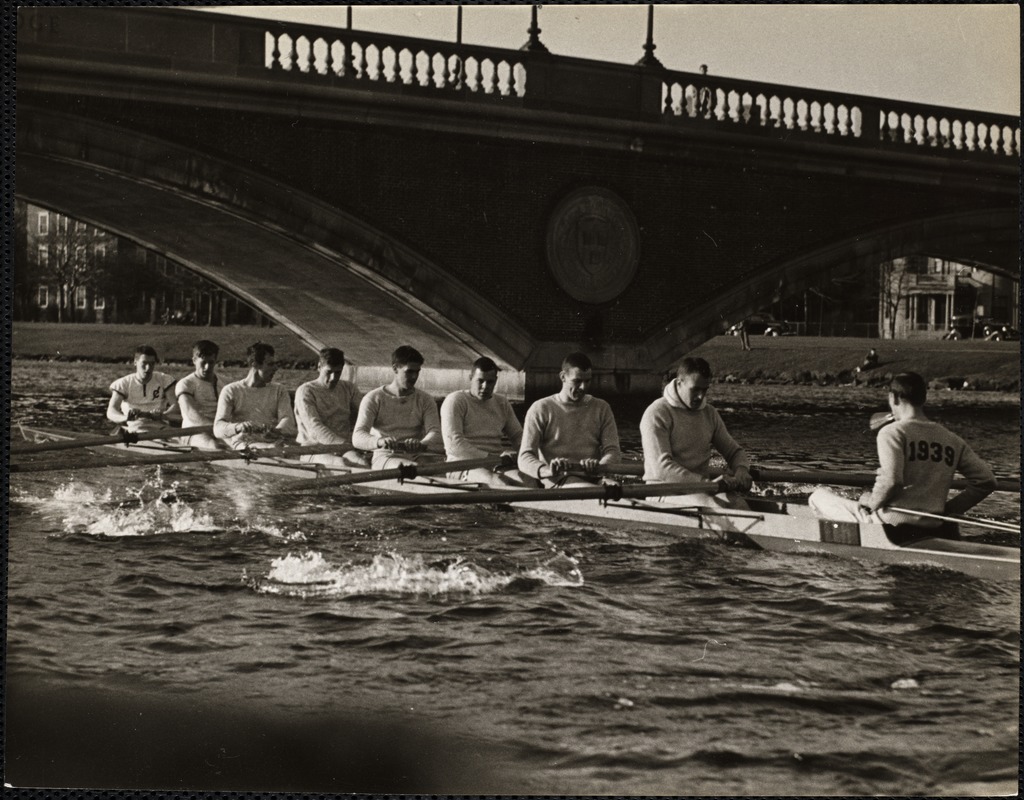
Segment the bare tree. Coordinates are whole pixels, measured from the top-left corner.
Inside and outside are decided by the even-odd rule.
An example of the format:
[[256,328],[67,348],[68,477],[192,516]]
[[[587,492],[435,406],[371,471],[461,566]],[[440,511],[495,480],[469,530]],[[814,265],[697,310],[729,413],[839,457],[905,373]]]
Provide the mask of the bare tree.
[[890,339],[895,339],[899,309],[907,294],[908,286],[907,265],[904,259],[893,259],[880,263],[880,300],[882,305],[883,317]]
[[58,294],[57,309],[59,322],[75,320],[75,300],[80,292],[95,288],[102,280],[107,268],[107,251],[114,239],[111,235],[90,225],[55,214],[49,225],[47,233],[40,236],[46,247],[46,263],[40,265],[43,273],[56,284]]

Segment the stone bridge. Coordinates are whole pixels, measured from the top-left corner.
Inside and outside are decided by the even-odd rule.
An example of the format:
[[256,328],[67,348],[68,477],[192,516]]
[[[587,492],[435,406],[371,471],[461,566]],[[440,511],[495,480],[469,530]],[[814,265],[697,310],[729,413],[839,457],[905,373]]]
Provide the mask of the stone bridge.
[[819,282],[823,273],[910,254],[928,254],[1019,276],[1019,120],[1014,117],[664,69],[652,53],[633,66],[551,55],[535,37],[520,51],[223,16],[178,8],[19,8],[17,80],[17,195],[91,223],[173,258],[246,300],[314,346],[342,346],[358,371],[385,365],[394,346],[409,342],[425,353],[439,391],[482,353],[512,370],[529,396],[549,389],[564,353],[581,348],[595,360],[599,392],[648,391],[663,369],[746,314]]

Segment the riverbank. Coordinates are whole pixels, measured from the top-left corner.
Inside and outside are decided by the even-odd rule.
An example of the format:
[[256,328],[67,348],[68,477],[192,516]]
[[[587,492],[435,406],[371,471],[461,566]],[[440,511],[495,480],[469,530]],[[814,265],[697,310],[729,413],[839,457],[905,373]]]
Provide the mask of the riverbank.
[[[719,381],[747,383],[777,383],[829,385],[851,383],[882,385],[892,373],[910,370],[921,373],[936,386],[946,388],[1020,392],[1020,342],[948,341],[938,339],[882,340],[855,338],[779,337],[753,337],[751,351],[743,351],[736,337],[718,336],[691,353],[709,360]],[[274,345],[280,363],[298,369],[312,368],[316,355],[286,328],[20,323],[13,324],[12,349],[13,358],[110,363],[129,363],[135,345],[146,342],[156,348],[164,362],[189,364],[191,343],[205,337],[219,343],[224,364],[242,365],[246,347],[258,340]],[[874,347],[879,355],[879,366],[865,373],[854,373],[868,349]]]

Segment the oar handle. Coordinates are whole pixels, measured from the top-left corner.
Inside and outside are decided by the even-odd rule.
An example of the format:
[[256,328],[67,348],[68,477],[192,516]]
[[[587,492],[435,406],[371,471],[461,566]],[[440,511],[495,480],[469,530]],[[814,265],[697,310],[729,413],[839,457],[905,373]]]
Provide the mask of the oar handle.
[[499,456],[487,456],[482,458],[453,461],[429,462],[423,464],[402,465],[394,468],[353,473],[346,475],[300,480],[283,488],[281,492],[293,492],[314,491],[325,488],[396,479],[409,480],[422,476],[439,475],[479,468],[495,469],[506,462]]
[[66,441],[48,442],[18,446],[13,444],[9,452],[13,454],[24,454],[64,450],[109,445],[118,443],[131,444],[141,441],[167,439],[204,433],[212,433],[213,425],[205,425],[182,428],[170,428],[148,432],[130,432],[123,428],[119,428],[119,433],[112,436],[70,439]]

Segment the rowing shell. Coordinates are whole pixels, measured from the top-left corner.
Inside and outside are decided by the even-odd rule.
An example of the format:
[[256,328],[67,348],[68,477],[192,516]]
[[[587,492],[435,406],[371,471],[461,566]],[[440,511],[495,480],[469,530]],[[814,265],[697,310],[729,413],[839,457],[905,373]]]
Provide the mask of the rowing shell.
[[[881,525],[816,519],[805,505],[788,504],[762,498],[746,498],[750,510],[674,506],[669,502],[612,499],[594,500],[515,501],[515,488],[508,488],[508,505],[579,521],[595,521],[633,529],[653,529],[677,536],[698,537],[749,545],[776,552],[832,555],[888,564],[936,566],[991,580],[1020,580],[1020,548],[937,538],[921,539],[902,546],[892,543]],[[229,460],[209,462],[216,466],[306,480],[318,474],[359,473],[359,468],[335,468],[261,454],[258,460]],[[402,492],[424,495],[424,505],[430,505],[430,495],[465,491],[467,501],[484,486],[439,478],[414,478],[371,482],[348,487],[357,492]],[[102,447],[126,449],[121,443]],[[48,430],[44,435],[61,436]],[[38,437],[44,432],[31,431]]]

